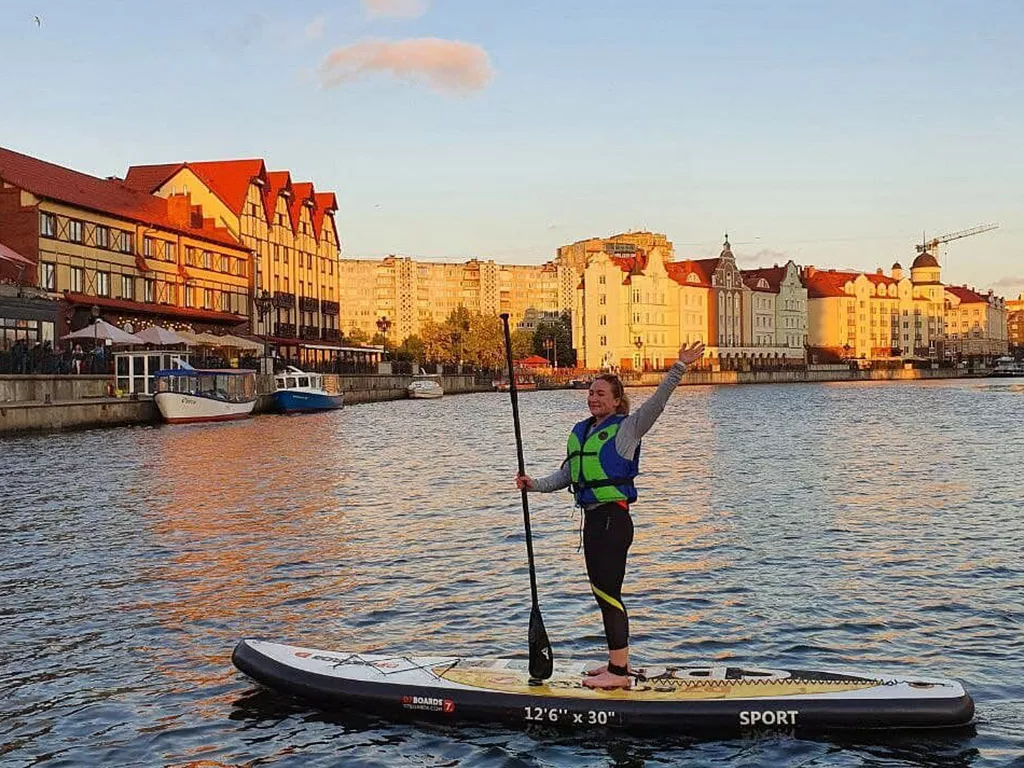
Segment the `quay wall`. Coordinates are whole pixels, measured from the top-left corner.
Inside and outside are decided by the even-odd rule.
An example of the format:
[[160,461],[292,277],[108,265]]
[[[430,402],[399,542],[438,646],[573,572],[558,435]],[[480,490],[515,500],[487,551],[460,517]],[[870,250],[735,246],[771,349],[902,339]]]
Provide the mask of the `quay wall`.
[[[135,424],[159,423],[159,412],[151,398],[143,397],[138,399],[107,397],[108,376],[92,376],[0,375],[0,435],[28,431],[49,431]],[[369,402],[404,399],[411,376],[385,375],[324,375],[324,385],[326,390],[345,392],[345,406]],[[444,376],[441,381],[447,395],[492,390],[490,384],[478,384],[472,376]],[[261,413],[271,410],[271,393],[274,386],[273,377],[259,374],[257,381],[259,396],[254,412]]]
[[[685,374],[680,385],[725,385],[775,383],[813,383],[859,381],[906,381],[960,378],[973,378],[986,376],[987,372],[972,372],[950,368],[926,369],[874,369],[852,370],[844,366],[824,367],[820,369],[798,369],[782,371],[693,371]],[[664,376],[664,372],[647,372],[624,380],[624,386],[656,386]]]

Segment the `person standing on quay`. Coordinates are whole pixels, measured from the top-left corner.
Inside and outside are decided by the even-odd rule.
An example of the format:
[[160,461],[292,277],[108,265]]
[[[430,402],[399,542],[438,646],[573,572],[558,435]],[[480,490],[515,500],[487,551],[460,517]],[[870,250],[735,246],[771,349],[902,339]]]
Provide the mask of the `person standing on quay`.
[[602,689],[630,688],[628,615],[621,594],[628,551],[633,539],[633,524],[628,506],[638,499],[633,480],[639,472],[640,441],[661,414],[670,395],[679,384],[687,366],[703,356],[704,343],[680,347],[678,358],[653,395],[633,414],[619,376],[606,373],[595,378],[588,392],[587,403],[591,416],[575,425],[568,439],[567,456],[560,469],[545,477],[535,479],[526,474],[515,476],[518,489],[546,493],[569,487],[584,514],[583,543],[586,566],[591,588],[602,614],[609,653],[608,663],[587,671],[584,686]]

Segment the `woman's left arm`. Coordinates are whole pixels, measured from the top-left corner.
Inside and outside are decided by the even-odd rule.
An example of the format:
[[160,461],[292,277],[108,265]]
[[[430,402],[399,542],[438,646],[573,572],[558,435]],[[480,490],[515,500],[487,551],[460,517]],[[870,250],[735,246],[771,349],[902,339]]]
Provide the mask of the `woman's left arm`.
[[703,355],[704,347],[703,342],[695,342],[692,346],[680,347],[678,359],[670,369],[654,393],[633,413],[623,421],[616,436],[616,449],[620,456],[632,457],[641,439],[651,428],[663,411],[669,397],[679,384],[687,366]]

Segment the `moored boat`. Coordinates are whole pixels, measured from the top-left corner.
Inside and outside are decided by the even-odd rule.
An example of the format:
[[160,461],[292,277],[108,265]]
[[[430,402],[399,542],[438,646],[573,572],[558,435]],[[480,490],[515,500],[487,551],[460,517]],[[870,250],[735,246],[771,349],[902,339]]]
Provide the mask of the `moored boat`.
[[305,372],[290,365],[285,371],[274,376],[276,387],[273,398],[275,408],[284,413],[319,412],[339,409],[344,405],[344,394],[328,392],[323,385],[323,376],[316,373]]
[[415,376],[413,380],[407,387],[407,394],[409,398],[416,399],[436,399],[442,397],[444,393],[440,375],[424,374],[420,374]]
[[995,377],[1024,377],[1024,362],[1020,362],[1009,356],[999,357],[995,362],[995,366],[989,375]]
[[257,400],[255,371],[244,369],[196,369],[189,366],[155,372],[156,392],[154,400],[163,418],[170,423],[214,422],[249,418]]

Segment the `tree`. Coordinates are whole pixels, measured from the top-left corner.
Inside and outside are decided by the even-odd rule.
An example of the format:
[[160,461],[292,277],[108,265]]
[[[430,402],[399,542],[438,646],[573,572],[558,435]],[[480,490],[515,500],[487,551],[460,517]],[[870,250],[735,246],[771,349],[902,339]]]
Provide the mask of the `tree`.
[[356,327],[352,327],[347,335],[347,339],[352,343],[357,344],[366,343],[369,339],[368,334],[363,329]]
[[575,367],[576,359],[575,352],[572,347],[572,336],[570,316],[567,311],[557,318],[543,320],[539,322],[533,336],[532,353],[550,359],[554,350],[548,351],[544,346],[544,342],[549,339],[553,339],[556,343],[557,349],[557,363],[559,367]]
[[395,359],[405,361],[410,361],[418,363],[425,363],[425,345],[422,339],[416,335],[411,335],[405,338],[401,345],[395,350],[394,355]]
[[504,345],[504,333],[501,319],[496,316],[486,316],[478,314],[472,318],[465,345],[466,360],[477,366],[496,370],[504,365],[505,358]]
[[511,331],[511,341],[513,360],[523,359],[533,354],[533,344],[534,336],[531,332],[521,329],[516,329]]

